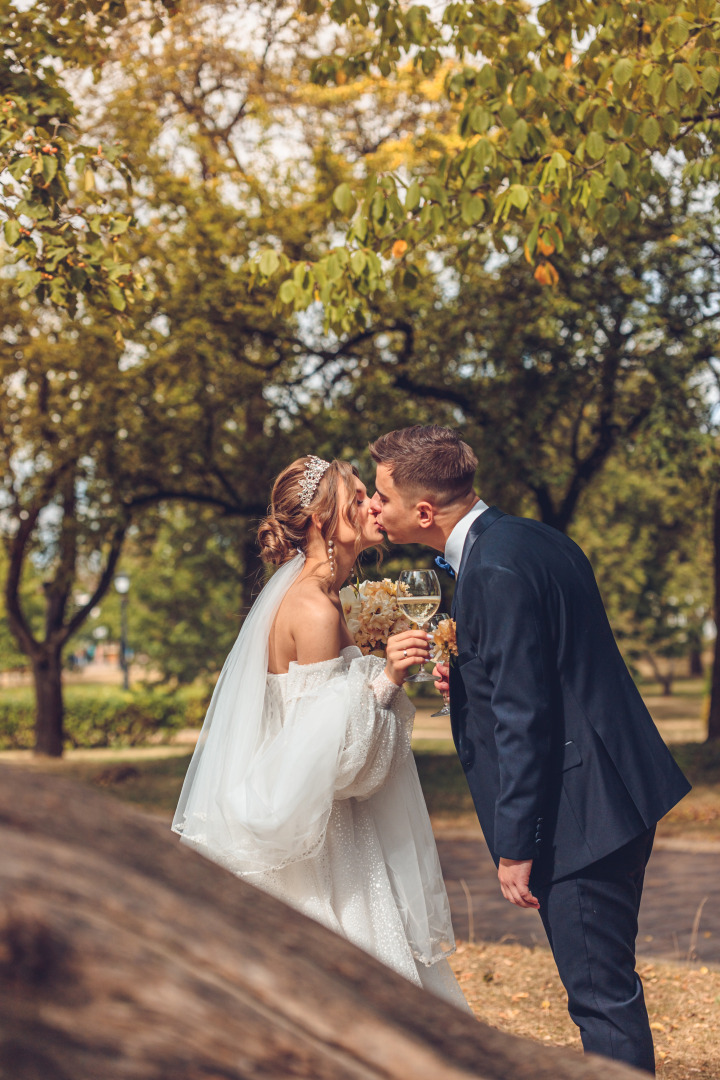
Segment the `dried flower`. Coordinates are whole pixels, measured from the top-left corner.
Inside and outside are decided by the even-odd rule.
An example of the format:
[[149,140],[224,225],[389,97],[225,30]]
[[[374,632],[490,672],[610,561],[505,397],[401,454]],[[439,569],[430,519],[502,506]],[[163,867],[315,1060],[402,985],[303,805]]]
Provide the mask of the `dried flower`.
[[374,653],[382,655],[389,636],[411,628],[412,624],[400,611],[397,603],[396,584],[387,578],[380,581],[364,581],[358,586],[347,586],[340,590],[340,598],[348,627],[357,645],[364,654]]
[[452,657],[458,655],[456,636],[456,622],[452,619],[445,619],[439,622],[432,635],[434,648],[433,661],[438,662],[449,663]]

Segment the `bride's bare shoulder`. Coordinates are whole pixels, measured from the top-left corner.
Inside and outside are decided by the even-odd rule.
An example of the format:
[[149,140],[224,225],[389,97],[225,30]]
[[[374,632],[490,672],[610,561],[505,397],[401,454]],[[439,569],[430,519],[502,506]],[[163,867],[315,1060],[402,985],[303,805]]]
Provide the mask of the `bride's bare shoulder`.
[[282,604],[276,625],[281,634],[286,633],[293,639],[297,660],[300,664],[318,662],[337,657],[345,642],[343,632],[344,621],[340,605],[314,582],[310,581],[297,581],[288,592]]

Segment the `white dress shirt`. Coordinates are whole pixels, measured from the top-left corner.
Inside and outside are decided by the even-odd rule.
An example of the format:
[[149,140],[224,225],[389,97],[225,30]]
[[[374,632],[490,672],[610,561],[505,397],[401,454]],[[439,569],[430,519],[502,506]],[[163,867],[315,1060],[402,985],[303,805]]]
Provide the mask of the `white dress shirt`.
[[444,553],[444,558],[453,568],[457,576],[459,570],[465,541],[469,530],[474,520],[486,510],[488,509],[488,505],[479,499],[461,520],[457,522],[447,540]]

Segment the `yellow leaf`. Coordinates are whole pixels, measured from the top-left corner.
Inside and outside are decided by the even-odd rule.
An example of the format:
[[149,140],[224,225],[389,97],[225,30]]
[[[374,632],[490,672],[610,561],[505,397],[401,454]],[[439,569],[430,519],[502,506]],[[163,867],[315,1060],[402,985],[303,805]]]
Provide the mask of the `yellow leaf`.
[[656,1021],[650,1024],[651,1030],[659,1031],[664,1033],[666,1030],[665,1026],[661,1023]]
[[397,259],[401,259],[407,250],[408,246],[406,241],[398,238],[394,243],[392,247],[392,256]]
[[564,57],[564,66],[566,70],[570,68],[573,63],[573,59],[572,54],[569,50]]
[[527,243],[524,246],[524,255],[527,262],[532,265],[533,261],[532,255],[528,246]]
[[541,1008],[545,1010],[549,1009],[550,1007],[550,1002],[548,999],[544,999],[541,1004]]
[[538,240],[538,249],[542,255],[551,255],[555,250],[555,245],[552,240],[542,235]]
[[525,999],[529,997],[529,993],[525,992],[520,992],[513,995],[512,996],[511,1000],[514,1002],[518,1001],[522,999]]
[[558,273],[554,266],[548,262],[542,262],[536,269],[533,275],[540,285],[549,285],[554,286],[558,283],[559,277]]

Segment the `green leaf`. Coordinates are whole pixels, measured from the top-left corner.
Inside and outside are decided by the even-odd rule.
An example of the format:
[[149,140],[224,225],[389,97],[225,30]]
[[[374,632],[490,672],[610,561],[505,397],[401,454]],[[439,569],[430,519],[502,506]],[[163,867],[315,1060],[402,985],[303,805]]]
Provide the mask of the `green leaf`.
[[708,67],[704,69],[701,76],[701,80],[703,88],[709,95],[714,96],[720,80],[720,74],[717,69]]
[[23,297],[27,296],[42,282],[42,274],[38,271],[25,271],[17,275],[18,288],[17,289],[18,296]]
[[685,20],[681,17],[669,19],[667,29],[668,37],[675,46],[681,46],[686,42],[690,34],[689,28]]
[[337,253],[333,252],[327,259],[325,267],[328,279],[331,281],[336,280],[341,276],[342,271],[339,259]]
[[612,205],[609,205],[605,207],[602,215],[603,223],[606,228],[611,229],[617,225],[620,219],[620,214],[616,206]]
[[277,253],[271,249],[267,249],[262,253],[259,264],[260,270],[265,277],[269,277],[276,272],[279,267],[280,263]]
[[42,171],[46,183],[50,183],[57,173],[58,167],[56,156],[48,154],[43,154],[42,159]]
[[[518,184],[514,184],[509,187],[507,197],[509,204],[521,211],[525,209],[529,201],[529,194],[528,190],[525,186]],[[565,163],[563,158],[563,168]]]
[[625,190],[628,186],[628,179],[626,171],[620,163],[616,161],[611,171],[610,178],[613,185],[619,190]]
[[473,157],[478,166],[483,169],[488,165],[495,160],[495,150],[493,144],[489,139],[485,138],[478,141],[473,148]]
[[364,270],[367,265],[367,256],[363,251],[357,250],[352,253],[350,260],[350,265],[353,272],[358,277]]
[[8,172],[12,175],[14,179],[19,180],[24,174],[33,164],[33,159],[28,156],[23,156],[10,164],[8,167]]
[[678,109],[680,97],[678,91],[678,85],[675,79],[671,78],[666,84],[665,97],[666,103],[673,109]]
[[686,92],[695,86],[695,79],[693,73],[686,64],[678,63],[673,66],[673,72],[679,86]]
[[606,143],[603,137],[598,131],[592,131],[588,136],[586,142],[586,152],[593,160],[598,160],[604,156]]
[[592,124],[594,131],[604,134],[608,131],[610,123],[610,114],[606,107],[602,107],[597,109],[593,115]]
[[621,58],[614,65],[612,71],[614,84],[622,87],[628,83],[632,77],[635,65],[633,61],[627,58]]
[[528,127],[526,120],[522,118],[518,118],[514,123],[511,130],[511,136],[514,143],[519,147],[523,147],[527,139]]
[[9,219],[4,224],[4,234],[6,242],[11,246],[17,242],[20,236],[20,225],[15,219]]
[[281,284],[279,291],[279,297],[282,303],[289,304],[294,301],[296,294],[296,288],[292,280],[286,280]]
[[332,198],[333,203],[338,211],[344,215],[348,215],[354,210],[356,203],[351,189],[348,183],[342,183],[337,187],[333,193]]
[[493,120],[493,114],[483,107],[479,106],[472,109],[470,116],[470,124],[473,130],[479,134],[483,134],[490,126]]
[[130,222],[128,218],[115,218],[112,222],[109,231],[111,235],[122,235],[128,230]]
[[468,225],[473,225],[482,218],[485,210],[485,201],[479,196],[465,192],[461,198],[461,212],[462,220]]
[[646,146],[653,147],[657,144],[661,131],[659,123],[655,117],[648,117],[640,124],[640,134]]
[[413,181],[408,189],[405,200],[405,210],[411,212],[416,209],[420,202],[420,186],[417,180]]
[[565,170],[567,166],[566,160],[562,153],[555,151],[552,155],[551,160],[551,164],[553,168],[559,171]]
[[118,286],[114,284],[108,284],[108,295],[114,309],[118,311],[124,311],[126,307],[126,298],[123,290]]

